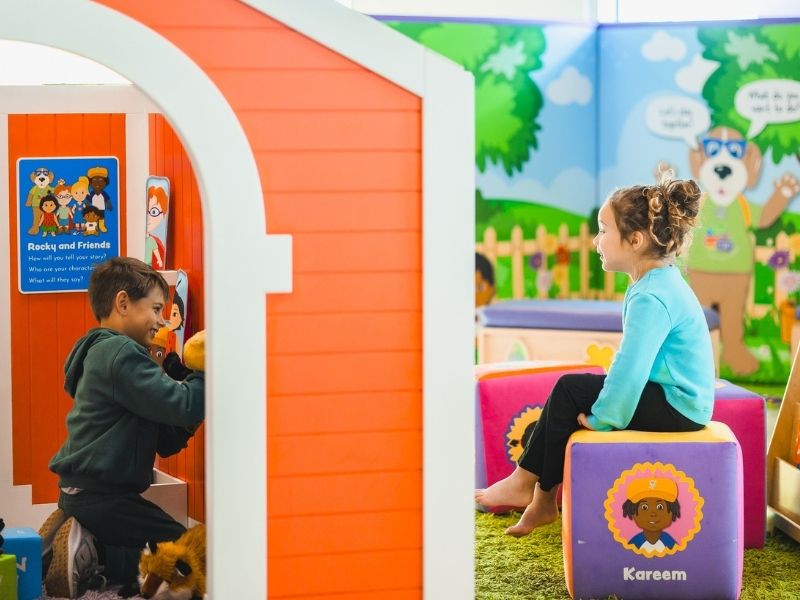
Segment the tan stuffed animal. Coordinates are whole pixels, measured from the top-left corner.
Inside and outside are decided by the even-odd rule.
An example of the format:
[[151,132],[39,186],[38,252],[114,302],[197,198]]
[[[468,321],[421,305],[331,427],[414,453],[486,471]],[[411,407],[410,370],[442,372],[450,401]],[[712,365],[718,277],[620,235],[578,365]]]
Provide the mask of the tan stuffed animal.
[[186,342],[183,349],[183,354],[184,364],[191,369],[200,371],[204,371],[205,361],[205,330],[200,330],[192,336]]
[[141,597],[157,600],[187,600],[191,598],[202,598],[206,591],[206,531],[204,525],[200,524],[188,530],[174,542],[162,542],[155,545],[148,543],[141,555],[139,565],[139,579]]

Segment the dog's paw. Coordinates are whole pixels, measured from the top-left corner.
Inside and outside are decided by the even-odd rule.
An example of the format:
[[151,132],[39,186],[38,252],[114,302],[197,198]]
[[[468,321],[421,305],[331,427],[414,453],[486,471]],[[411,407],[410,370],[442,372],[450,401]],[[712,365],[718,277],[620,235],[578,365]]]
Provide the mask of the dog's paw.
[[793,174],[786,172],[775,183],[775,187],[785,198],[791,198],[800,193],[800,182]]

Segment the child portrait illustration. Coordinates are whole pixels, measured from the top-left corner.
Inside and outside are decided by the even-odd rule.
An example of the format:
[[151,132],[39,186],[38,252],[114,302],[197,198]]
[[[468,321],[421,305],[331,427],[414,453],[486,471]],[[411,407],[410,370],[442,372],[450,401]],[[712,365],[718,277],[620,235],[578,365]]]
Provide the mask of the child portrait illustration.
[[665,556],[684,550],[701,528],[703,500],[692,479],[672,465],[658,463],[638,463],[621,474],[609,491],[604,506],[609,529],[616,540],[625,548],[648,558]]

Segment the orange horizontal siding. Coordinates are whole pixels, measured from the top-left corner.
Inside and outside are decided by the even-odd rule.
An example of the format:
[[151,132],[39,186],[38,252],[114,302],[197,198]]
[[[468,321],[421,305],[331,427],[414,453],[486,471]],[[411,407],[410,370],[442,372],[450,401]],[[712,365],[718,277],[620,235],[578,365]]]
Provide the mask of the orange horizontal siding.
[[380,594],[378,597],[373,591],[363,592],[352,592],[332,594],[312,595],[303,595],[302,600],[420,600],[421,596],[421,592],[419,588],[409,588],[400,590],[380,590]]
[[[269,555],[273,557],[302,556],[335,553],[346,553],[407,548],[422,548],[422,520],[419,511],[407,510],[338,515],[328,515],[274,518],[270,519],[268,526],[272,534],[270,538]],[[296,534],[300,531],[314,531],[314,541],[311,545],[306,536]]]
[[320,44],[309,44],[306,37],[288,28],[241,28],[237,27],[219,28],[208,27],[198,28],[183,28],[161,27],[160,32],[180,47],[191,49],[193,59],[208,69],[360,69],[352,61]]
[[418,333],[421,327],[421,312],[377,312],[375,313],[356,313],[316,315],[286,315],[269,317],[267,323],[267,344],[270,349],[274,344],[276,349],[272,354],[303,354],[380,351],[393,350],[421,350],[421,341]]
[[295,273],[318,273],[371,271],[369,272],[421,270],[421,232],[410,232],[373,232],[299,233],[294,235],[293,246],[293,265]]
[[305,393],[299,403],[297,396],[271,396],[267,406],[269,432],[278,432],[283,435],[301,435],[311,433],[321,433],[398,430],[418,428],[421,422],[421,408],[418,391],[408,392],[378,392],[312,395]]
[[270,194],[267,218],[268,229],[273,232],[291,231],[296,233],[330,231],[354,232],[359,231],[392,231],[421,230],[421,211],[418,192],[346,192],[300,193],[284,192]]
[[377,594],[384,590],[421,586],[421,555],[419,550],[399,550],[395,551],[339,554],[323,556],[270,558],[269,593],[271,598],[327,593],[331,594],[370,591]]
[[[324,393],[419,389],[421,380],[422,360],[421,352],[383,352],[379,353],[324,354],[300,356],[268,355],[268,394],[287,394]],[[279,347],[273,350],[279,352]]]
[[[387,272],[383,273],[295,274],[293,278],[293,291],[291,295],[274,295],[269,297],[268,303],[269,314],[291,314],[329,312],[340,312],[392,310],[421,310],[422,302],[420,272]],[[272,346],[269,352],[280,350]]]
[[309,111],[285,110],[284,111],[248,112],[241,114],[241,123],[250,138],[254,140],[254,151],[358,150],[417,150],[420,146],[419,114],[415,111]]
[[264,182],[265,191],[269,193],[287,191],[413,191],[421,189],[421,158],[419,152],[412,151],[346,152],[326,152],[311,151],[299,153],[273,153],[259,152],[255,153],[256,162]]
[[268,489],[270,517],[330,514],[345,514],[378,511],[422,509],[422,470],[418,468],[413,470],[389,472],[381,471],[303,476],[271,477]]
[[298,475],[403,470],[413,469],[420,465],[422,448],[421,431],[391,431],[387,432],[351,432],[336,434],[325,434],[305,435],[301,441],[295,436],[268,437],[268,469],[272,477]]
[[183,28],[232,27],[243,29],[250,28],[262,29],[267,27],[282,28],[283,25],[239,1],[201,0],[170,0],[166,3],[162,0],[138,0],[134,2],[123,0],[104,0],[103,4],[112,6],[143,23],[147,23],[156,30],[166,26],[175,26]]
[[365,70],[288,70],[206,69],[236,112],[244,111],[282,109],[297,110],[331,110],[354,109],[367,111],[395,109],[420,111],[421,100],[410,94],[398,93],[398,88],[392,83]]

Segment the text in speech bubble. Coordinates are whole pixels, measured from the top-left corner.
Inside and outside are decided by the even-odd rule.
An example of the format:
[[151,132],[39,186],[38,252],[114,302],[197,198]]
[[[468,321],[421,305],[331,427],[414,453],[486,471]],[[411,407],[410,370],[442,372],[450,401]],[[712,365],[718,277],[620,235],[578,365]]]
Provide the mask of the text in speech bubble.
[[734,100],[735,109],[740,114],[751,121],[747,134],[748,139],[754,138],[769,124],[787,123],[800,120],[800,82],[786,79],[767,79],[750,83],[745,85],[737,91]]
[[698,135],[707,131],[710,125],[710,116],[707,107],[698,101],[682,96],[664,96],[650,102],[646,109],[645,118],[648,128],[657,135],[669,138],[683,139],[689,147],[696,148]]

